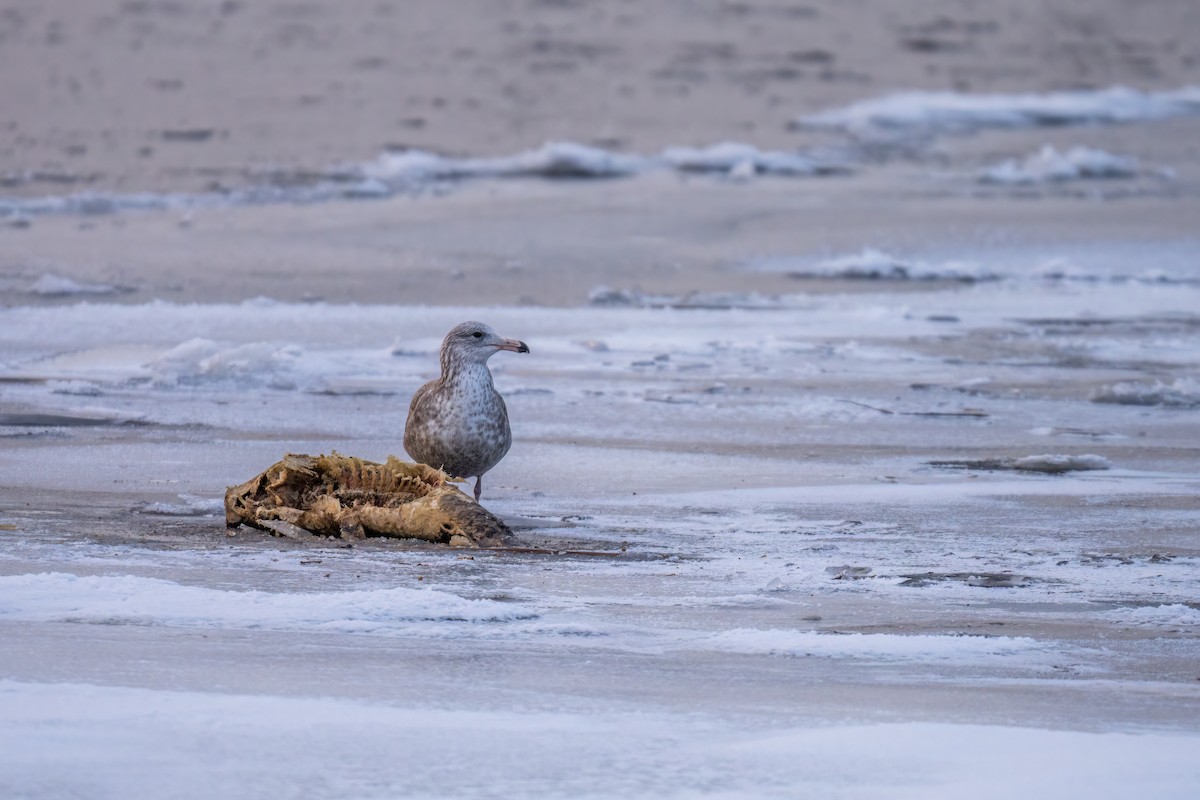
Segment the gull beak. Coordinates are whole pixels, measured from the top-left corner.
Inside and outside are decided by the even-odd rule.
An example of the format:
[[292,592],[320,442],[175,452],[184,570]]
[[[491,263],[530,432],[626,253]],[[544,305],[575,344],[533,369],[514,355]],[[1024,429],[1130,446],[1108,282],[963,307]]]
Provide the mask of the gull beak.
[[496,347],[500,350],[504,350],[519,353],[530,353],[529,348],[523,341],[512,339],[505,339]]

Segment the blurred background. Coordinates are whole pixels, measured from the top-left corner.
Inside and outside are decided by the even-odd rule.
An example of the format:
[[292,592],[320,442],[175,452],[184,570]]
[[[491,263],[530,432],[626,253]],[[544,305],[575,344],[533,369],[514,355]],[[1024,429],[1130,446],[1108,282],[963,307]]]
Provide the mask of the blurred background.
[[901,89],[935,89],[977,93],[1030,92],[1125,85],[1146,90],[1200,83],[1200,6],[1189,0],[913,0],[797,0],[451,0],[351,0],[337,3],[256,0],[5,0],[0,11],[0,174],[5,194],[57,193],[70,189],[193,191],[260,181],[273,170],[284,170],[295,180],[345,162],[362,162],[387,149],[414,148],[459,155],[505,155],[560,139],[630,153],[739,140],[770,149],[805,147],[812,135],[788,128],[793,118]]

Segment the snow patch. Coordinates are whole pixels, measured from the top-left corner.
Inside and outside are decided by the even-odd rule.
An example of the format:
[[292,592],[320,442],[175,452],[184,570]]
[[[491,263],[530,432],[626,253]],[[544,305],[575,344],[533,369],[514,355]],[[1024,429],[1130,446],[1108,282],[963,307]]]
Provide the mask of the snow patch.
[[1200,627],[1200,608],[1180,603],[1117,609],[1104,613],[1104,617],[1115,622],[1139,625],[1156,626],[1171,626]]
[[647,160],[640,156],[619,154],[570,142],[549,142],[538,148],[507,156],[485,158],[473,157],[457,158],[419,150],[386,153],[361,168],[364,177],[394,185],[432,180],[476,177],[529,177],[568,178],[611,177],[635,174],[647,168]]
[[744,143],[724,142],[706,148],[670,147],[658,155],[623,154],[570,142],[549,142],[537,148],[512,155],[486,158],[445,156],[420,150],[387,153],[358,169],[365,178],[398,187],[414,183],[448,179],[522,177],[567,178],[601,178],[634,175],[661,168],[685,172],[724,173],[736,179],[759,174],[792,175],[823,175],[847,172],[845,165],[821,161],[797,152],[765,151]]
[[796,299],[752,292],[748,293],[728,292],[691,292],[680,295],[654,294],[645,292],[637,288],[616,289],[605,285],[593,287],[588,294],[588,304],[603,307],[701,309],[761,309],[790,307]]
[[124,288],[104,283],[95,283],[79,282],[70,278],[51,273],[45,273],[28,288],[28,293],[45,297],[64,297],[71,296],[113,294],[129,290]]
[[1111,468],[1111,462],[1105,457],[1093,454],[1073,455],[1051,454],[1040,454],[1014,459],[1013,468],[1017,470],[1032,471],[1048,473],[1061,473],[1071,471],[1106,470]]
[[1160,406],[1174,408],[1200,408],[1200,380],[1189,377],[1180,377],[1168,383],[1158,380],[1151,382],[1128,381],[1097,389],[1090,398],[1091,402],[1141,406]]
[[182,517],[213,516],[222,513],[224,509],[223,498],[205,498],[187,494],[179,494],[179,502],[173,503],[160,501],[147,503],[137,509],[141,514]]
[[700,643],[714,650],[747,654],[766,654],[797,657],[854,658],[888,661],[916,660],[957,661],[1022,654],[1043,649],[1036,641],[1025,637],[993,637],[962,635],[919,635],[834,633],[780,629],[759,629],[739,628],[715,634]]
[[783,272],[794,278],[830,278],[852,280],[880,280],[893,281],[920,280],[924,281],[943,280],[969,282],[996,280],[998,276],[978,265],[970,262],[955,261],[933,264],[918,260],[901,258],[875,248],[865,248],[860,252],[821,261],[814,264],[792,257],[760,259],[751,264],[751,268],[764,271]]
[[1163,92],[1147,92],[1121,87],[1097,90],[1062,91],[1040,94],[970,94],[940,91],[908,91],[868,100],[797,119],[796,125],[842,129],[854,133],[880,129],[959,133],[991,128],[1020,128],[1095,123],[1117,123],[1159,119],[1200,112],[1200,87],[1187,87]]
[[253,342],[235,345],[223,344],[205,338],[193,338],[172,348],[147,365],[159,385],[194,384],[209,381],[240,380],[258,377],[274,388],[294,388],[294,384],[283,376],[303,352],[298,347],[265,342]]
[[68,379],[70,380],[53,380],[47,381],[47,387],[53,394],[92,397],[103,395],[101,387],[92,381]]
[[56,572],[0,576],[0,618],[36,622],[80,622],[94,624],[128,624],[184,627],[321,631],[384,634],[398,634],[414,623],[493,623],[537,618],[537,614],[523,605],[485,600],[470,600],[443,591],[397,588],[305,593],[278,593],[254,590],[233,591],[187,586],[163,580],[129,575],[106,576],[83,576]]
[[1084,147],[1074,147],[1062,153],[1052,146],[1046,145],[1040,150],[1022,159],[1008,159],[984,171],[979,178],[983,183],[1009,185],[1030,185],[1090,179],[1116,179],[1137,177],[1141,170],[1138,160],[1131,157],[1114,155],[1102,150]]
[[662,154],[661,160],[665,165],[682,172],[709,172],[726,173],[733,178],[748,177],[757,174],[792,175],[818,175],[842,173],[848,171],[846,166],[819,162],[798,152],[764,151],[750,145],[733,142],[725,142],[701,149],[680,147],[667,148]]
[[814,255],[784,254],[762,256],[745,261],[743,268],[751,271],[781,273],[800,280],[826,279],[891,282],[914,281],[948,281],[970,284],[1013,281],[1053,281],[1087,283],[1193,284],[1197,282],[1192,264],[1172,265],[1170,271],[1156,264],[1135,272],[1124,271],[1128,263],[1094,258],[1086,265],[1061,257],[1039,257],[1033,260],[1009,257],[999,259],[990,254],[985,254],[986,261],[960,260],[928,260],[902,256],[869,246],[857,252],[824,259]]
[[386,152],[368,163],[343,165],[316,172],[269,171],[258,176],[262,184],[225,191],[192,194],[118,193],[84,193],[36,198],[0,197],[0,219],[19,219],[48,214],[108,214],[130,210],[165,210],[188,211],[201,208],[292,203],[317,203],[348,199],[381,199],[405,192],[437,191],[445,181],[471,179],[535,178],[558,179],[589,179],[631,176],[657,170],[722,173],[739,180],[762,174],[793,176],[841,174],[851,170],[844,158],[812,156],[790,151],[763,151],[748,144],[725,142],[707,148],[671,147],[656,155],[620,153],[572,142],[548,142],[539,147],[509,155],[489,157],[449,156],[418,149]]

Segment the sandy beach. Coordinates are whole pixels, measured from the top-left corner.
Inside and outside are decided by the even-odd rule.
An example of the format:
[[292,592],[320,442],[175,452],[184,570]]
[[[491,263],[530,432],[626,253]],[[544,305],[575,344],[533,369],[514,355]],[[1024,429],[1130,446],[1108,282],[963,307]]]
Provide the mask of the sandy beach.
[[1200,10],[1186,0],[1154,0],[1132,9],[1120,0],[1008,0],[985,8],[955,0],[925,0],[899,8],[885,0],[823,3],[670,0],[651,4],[536,0],[513,2],[416,0],[332,5],[279,0],[252,3],[101,0],[86,2],[11,0],[0,23],[1,175],[10,176],[9,192],[36,195],[84,189],[187,191],[252,182],[275,172],[296,176],[374,157],[386,148],[417,148],[452,154],[503,155],[557,140],[635,152],[745,140],[764,148],[798,147],[812,139],[789,128],[788,120],[903,88],[998,94],[1129,85],[1141,89],[1168,89],[1200,83],[1200,61],[1192,35],[1200,25]]
[[[1200,8],[1189,2],[758,2],[59,2],[9,1],[0,12],[0,679],[0,792],[9,797],[959,797],[1195,797],[1200,783],[1200,144]],[[224,524],[222,493],[290,452],[399,456],[410,395],[436,373],[440,337],[464,319],[480,319],[531,348],[490,361],[513,424],[514,447],[487,479],[482,502],[539,553],[446,550],[405,540],[302,543]]]

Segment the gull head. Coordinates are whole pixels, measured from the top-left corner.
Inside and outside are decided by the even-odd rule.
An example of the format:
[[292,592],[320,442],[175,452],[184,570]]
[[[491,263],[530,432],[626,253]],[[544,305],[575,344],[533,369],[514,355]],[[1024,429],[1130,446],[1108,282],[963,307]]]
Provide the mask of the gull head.
[[473,363],[484,364],[494,353],[504,350],[519,353],[528,353],[530,348],[521,340],[501,338],[489,325],[476,321],[468,321],[455,326],[446,336],[442,343],[441,352],[443,365],[449,360],[461,363]]

